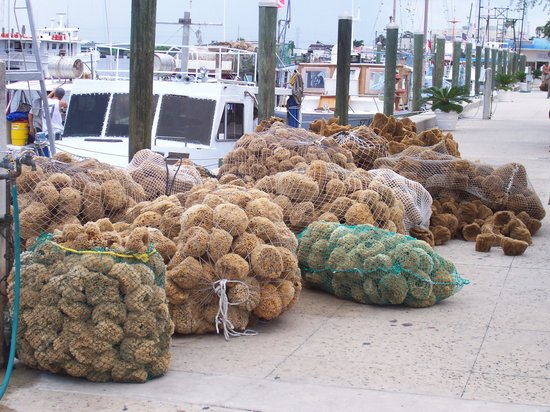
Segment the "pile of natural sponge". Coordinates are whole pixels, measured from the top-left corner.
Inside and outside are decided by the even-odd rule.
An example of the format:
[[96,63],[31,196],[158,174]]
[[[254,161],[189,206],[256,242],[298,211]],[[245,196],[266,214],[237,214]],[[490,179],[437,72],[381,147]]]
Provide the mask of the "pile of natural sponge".
[[18,196],[20,213],[20,229],[22,244],[32,244],[38,235],[44,232],[52,232],[69,223],[74,224],[85,223],[107,217],[114,221],[122,220],[128,208],[143,200],[145,194],[142,186],[136,183],[126,171],[91,159],[79,161],[65,153],[61,153],[55,159],[43,158],[36,158],[36,171],[24,165],[22,173],[17,179]]
[[318,135],[302,129],[291,128],[276,121],[270,128],[261,133],[245,134],[236,144],[233,150],[226,155],[219,173],[221,183],[239,184],[255,182],[263,177],[290,170],[296,167],[304,167],[316,160],[321,160],[334,163],[344,168],[354,170],[355,166],[351,152],[339,146],[333,138],[320,139]]
[[527,212],[533,219],[542,220],[545,215],[545,211],[540,199],[530,184],[524,166],[517,163],[511,163],[496,167],[456,158],[450,155],[430,150],[417,151],[413,152],[408,149],[401,154],[375,160],[375,167],[390,169],[411,180],[417,181],[427,189],[434,199],[454,198],[459,201],[466,200],[479,200],[493,211],[508,210],[516,213]]
[[377,134],[388,140],[387,147],[390,154],[400,153],[408,147],[414,146],[423,147],[432,146],[439,143],[443,143],[446,146],[448,154],[456,157],[460,157],[460,153],[458,149],[458,144],[453,138],[451,133],[444,134],[441,130],[436,128],[427,130],[416,134],[416,124],[408,118],[397,119],[392,116],[387,116],[382,113],[377,113],[369,127]]
[[382,230],[369,225],[363,225],[351,227],[329,222],[317,222],[310,225],[299,237],[298,257],[302,275],[306,285],[321,289],[340,297],[368,304],[401,304],[412,307],[427,307],[449,297],[460,290],[468,281],[460,277],[452,263],[439,255],[425,242],[409,237]]
[[202,184],[206,178],[204,169],[196,166],[189,161],[182,160],[174,164],[168,164],[162,155],[154,152],[148,149],[144,149],[137,152],[128,166],[127,169],[133,179],[143,187],[145,191],[145,200],[153,200],[164,195],[169,195],[189,191],[193,186]]
[[[154,252],[147,263],[134,259],[114,256],[107,252],[102,253],[86,251],[75,253],[67,251],[49,238],[45,236],[38,239],[32,249],[22,255],[21,270],[20,319],[17,344],[17,355],[20,361],[29,367],[84,378],[97,382],[144,382],[167,372],[170,361],[170,348],[173,325],[170,319],[164,286],[165,268],[161,258]],[[13,272],[9,280],[9,297],[13,304]]]
[[[277,318],[297,301],[302,286],[296,255],[297,240],[284,223],[282,209],[270,200],[267,194],[255,189],[246,190],[241,187],[228,185],[207,185],[192,189],[185,201],[185,210],[174,222],[179,230],[175,239],[177,250],[168,267],[166,291],[176,332],[183,334],[200,334],[224,330],[226,337],[237,331],[243,331],[257,319],[271,320]],[[229,302],[226,312],[222,308],[225,301]]]
[[396,232],[405,233],[404,218],[404,206],[392,189],[371,176],[366,170],[358,169],[353,171],[345,170],[337,165],[320,160],[316,160],[307,166],[265,177],[258,181],[255,187],[272,195],[274,201],[283,211],[285,224],[294,232],[300,232],[312,222],[323,220],[344,223],[351,225],[362,224],[371,224]]
[[[533,218],[526,212],[516,213],[509,211],[493,211],[478,200],[457,202],[453,197],[433,201],[431,223],[429,231],[412,229],[411,235],[432,244],[441,245],[453,238],[459,238],[469,241],[476,241],[476,250],[488,252],[492,246],[502,246],[506,255],[518,255],[523,253],[528,245],[532,245],[532,238],[541,227],[541,221]],[[514,244],[518,247],[509,247]]]

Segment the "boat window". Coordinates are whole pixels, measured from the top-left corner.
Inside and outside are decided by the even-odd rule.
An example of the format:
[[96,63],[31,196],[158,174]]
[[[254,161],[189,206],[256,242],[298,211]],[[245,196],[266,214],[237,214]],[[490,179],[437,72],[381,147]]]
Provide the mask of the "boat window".
[[212,99],[201,99],[178,95],[164,95],[162,99],[159,118],[156,133],[156,138],[206,145],[210,145],[210,139],[212,132],[212,124],[216,105],[216,101]]
[[[129,136],[129,93],[114,93],[112,102],[105,135],[110,137],[123,136]],[[153,98],[152,111],[153,117],[155,112],[159,96],[154,94]]]
[[51,47],[53,50],[57,49],[57,44],[53,43],[51,46]]
[[240,103],[226,103],[218,131],[218,140],[238,140],[244,133],[244,104]]
[[101,136],[102,129],[109,99],[109,93],[97,93],[93,94],[73,94],[70,99],[63,135],[75,137],[83,136],[90,137],[97,137]]

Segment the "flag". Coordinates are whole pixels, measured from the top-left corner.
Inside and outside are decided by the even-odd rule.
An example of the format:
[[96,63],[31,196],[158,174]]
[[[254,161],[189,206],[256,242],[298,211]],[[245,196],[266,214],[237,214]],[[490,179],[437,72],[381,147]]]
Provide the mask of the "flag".
[[280,8],[284,7],[285,5],[285,0],[277,0],[277,7]]

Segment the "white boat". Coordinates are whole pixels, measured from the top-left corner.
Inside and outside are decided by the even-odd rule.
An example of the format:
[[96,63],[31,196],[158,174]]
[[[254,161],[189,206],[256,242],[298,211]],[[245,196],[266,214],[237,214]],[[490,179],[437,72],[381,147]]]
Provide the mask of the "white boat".
[[[81,60],[84,66],[88,66],[88,71],[97,64],[100,54],[94,49],[83,50],[78,28],[66,27],[63,20],[64,14],[59,13],[57,23],[52,20],[50,27],[37,29],[37,42],[46,77],[59,77],[59,62],[63,61],[62,65],[71,67],[75,59]],[[4,30],[0,33],[0,57],[6,64],[7,70],[18,70],[31,71],[36,70],[36,61],[33,52],[33,39],[31,35],[27,34],[24,25],[19,32],[12,29]]]
[[[166,155],[174,153],[178,156],[188,158],[200,165],[210,168],[217,168],[220,161],[232,148],[235,142],[245,133],[254,131],[257,121],[257,100],[258,88],[255,83],[222,78],[238,68],[248,67],[241,62],[235,62],[226,70],[219,70],[220,65],[209,70],[209,64],[206,60],[203,68],[189,73],[158,71],[154,73],[153,89],[154,99],[151,150]],[[94,157],[114,165],[124,166],[128,165],[129,101],[129,86],[128,73],[110,72],[106,75],[99,73],[100,79],[75,79],[63,85],[69,103],[66,115],[64,133],[61,141],[56,141],[56,148],[82,157]],[[22,93],[29,94],[27,81],[7,85],[11,100],[11,111],[15,110]],[[248,70],[252,73],[256,72],[255,57],[242,51],[224,48],[220,52],[231,56],[252,57],[253,64]],[[61,85],[59,80],[50,80],[46,87],[51,90]],[[276,94],[285,95],[290,94],[290,89],[276,88]],[[38,96],[39,85],[31,82],[32,94]],[[201,55],[208,56],[213,52],[207,47]],[[219,55],[215,61],[226,62],[226,57]],[[237,73],[244,78],[248,77],[247,73]]]

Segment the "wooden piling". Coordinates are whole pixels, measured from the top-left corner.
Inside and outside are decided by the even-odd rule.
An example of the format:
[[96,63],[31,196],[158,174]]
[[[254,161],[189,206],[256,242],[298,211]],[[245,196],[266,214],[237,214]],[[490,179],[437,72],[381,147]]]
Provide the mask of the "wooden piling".
[[276,50],[277,1],[276,0],[261,0],[259,3],[259,32],[258,55],[258,70],[259,74],[258,85],[258,117],[259,121],[268,119],[274,114],[275,100]]

